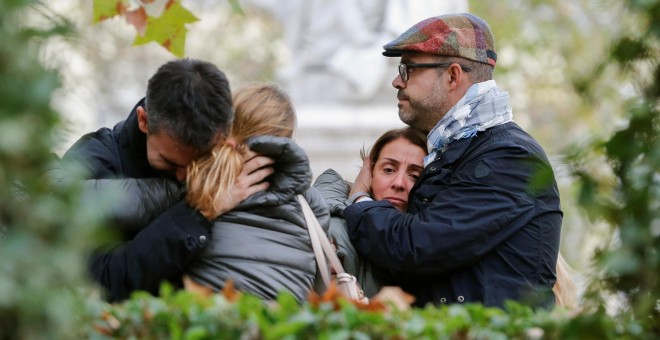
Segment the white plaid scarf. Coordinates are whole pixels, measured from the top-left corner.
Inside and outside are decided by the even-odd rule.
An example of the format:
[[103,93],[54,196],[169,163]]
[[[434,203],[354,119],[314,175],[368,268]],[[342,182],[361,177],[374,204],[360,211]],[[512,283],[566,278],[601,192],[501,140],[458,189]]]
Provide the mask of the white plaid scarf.
[[428,134],[428,146],[429,154],[424,160],[425,166],[434,160],[439,152],[444,152],[444,147],[452,140],[474,137],[478,131],[484,131],[489,128],[512,121],[512,110],[509,105],[509,97],[508,92],[498,89],[494,80],[489,80],[484,82],[473,84],[466,93],[447,113]]

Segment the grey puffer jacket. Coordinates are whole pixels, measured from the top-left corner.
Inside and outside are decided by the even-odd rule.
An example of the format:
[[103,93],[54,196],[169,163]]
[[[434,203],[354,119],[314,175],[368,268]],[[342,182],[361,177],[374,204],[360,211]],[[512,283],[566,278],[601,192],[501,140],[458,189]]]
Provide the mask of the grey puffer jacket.
[[331,216],[328,236],[333,239],[337,247],[337,254],[342,263],[346,272],[350,273],[356,277],[365,295],[370,298],[376,294],[388,280],[388,272],[375,266],[359,255],[351,242],[347,232],[345,219],[343,213],[350,190],[350,184],[343,179],[341,175],[332,169],[326,169],[314,182],[313,187],[319,190],[328,204]]
[[304,151],[290,139],[270,136],[261,136],[251,139],[248,143],[250,149],[258,153],[275,159],[275,172],[269,180],[271,184],[268,191],[258,193],[248,198],[232,211],[221,216],[214,224],[211,234],[211,241],[199,257],[189,268],[187,273],[193,281],[220,291],[230,279],[238,290],[249,292],[265,299],[274,299],[279,291],[290,291],[300,302],[306,298],[314,284],[317,268],[307,227],[296,195],[303,193],[323,228],[327,230],[329,222],[329,210],[319,191],[310,188],[312,176],[308,159]]

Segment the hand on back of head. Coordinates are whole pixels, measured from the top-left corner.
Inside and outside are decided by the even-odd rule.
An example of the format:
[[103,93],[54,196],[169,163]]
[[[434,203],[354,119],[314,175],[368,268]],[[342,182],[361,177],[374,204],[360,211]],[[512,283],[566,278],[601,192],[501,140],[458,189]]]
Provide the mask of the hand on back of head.
[[[189,188],[189,192],[193,194],[187,196],[189,204],[200,211],[207,219],[212,220],[236,207],[244,200],[257,192],[269,189],[269,184],[265,179],[274,172],[273,166],[274,160],[264,156],[260,156],[253,152],[248,150],[242,157],[244,163],[242,169],[231,186],[229,186],[226,192],[212,192],[210,199],[202,199],[200,195],[204,190],[200,187],[207,186],[206,183],[191,184],[196,187]],[[205,174],[196,174],[197,178],[203,181],[209,178],[203,178]]]

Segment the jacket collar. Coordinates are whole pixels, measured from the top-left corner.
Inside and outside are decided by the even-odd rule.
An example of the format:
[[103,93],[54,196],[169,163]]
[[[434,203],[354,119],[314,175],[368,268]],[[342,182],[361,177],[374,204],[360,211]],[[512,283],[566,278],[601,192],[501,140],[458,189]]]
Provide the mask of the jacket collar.
[[118,124],[114,128],[114,133],[118,134],[119,146],[119,151],[122,169],[125,177],[133,178],[160,177],[160,174],[149,165],[147,155],[146,138],[146,134],[139,129],[136,109],[139,106],[145,107],[145,99],[143,98],[136,104],[126,120]]
[[472,143],[474,141],[485,138],[496,138],[497,135],[507,132],[513,126],[518,126],[511,122],[506,122],[506,123],[488,128],[487,130],[478,132],[473,138],[454,140],[447,144],[443,150],[443,152],[438,154],[434,160],[427,166],[427,168],[434,164],[437,166],[440,161],[443,167],[444,165],[456,163],[465,154]]

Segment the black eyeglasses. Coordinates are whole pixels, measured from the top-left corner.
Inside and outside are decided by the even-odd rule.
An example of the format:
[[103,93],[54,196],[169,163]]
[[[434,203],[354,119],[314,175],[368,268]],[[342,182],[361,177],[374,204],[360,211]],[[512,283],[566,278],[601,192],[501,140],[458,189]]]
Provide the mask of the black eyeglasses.
[[[399,74],[404,82],[407,82],[409,78],[409,69],[414,68],[431,68],[448,67],[454,63],[445,62],[447,63],[427,63],[411,64],[413,63],[405,64],[403,63],[398,65]],[[465,66],[458,64],[464,72],[469,72],[472,70]]]

